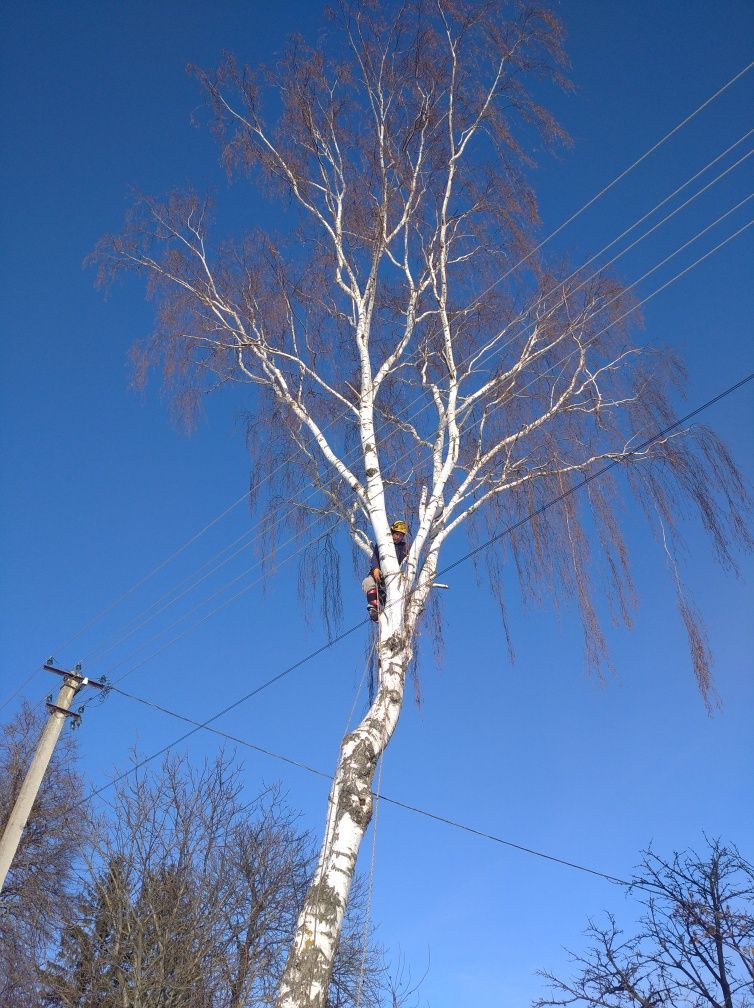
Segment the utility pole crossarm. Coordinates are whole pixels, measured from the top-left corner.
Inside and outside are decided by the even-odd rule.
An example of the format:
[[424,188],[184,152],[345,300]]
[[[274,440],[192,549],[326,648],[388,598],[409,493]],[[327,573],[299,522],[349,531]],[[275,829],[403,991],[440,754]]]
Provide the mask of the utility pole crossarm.
[[73,671],[68,671],[57,668],[53,663],[53,659],[51,658],[43,665],[43,669],[67,679],[74,680],[78,683],[79,688],[90,685],[96,688],[104,688],[106,684],[104,681],[93,680],[80,674],[81,667],[80,663],[76,665]]

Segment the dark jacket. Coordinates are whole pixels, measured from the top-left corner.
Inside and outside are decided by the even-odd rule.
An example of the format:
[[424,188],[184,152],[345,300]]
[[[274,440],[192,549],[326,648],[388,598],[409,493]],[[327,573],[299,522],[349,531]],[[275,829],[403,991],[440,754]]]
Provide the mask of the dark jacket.
[[[397,559],[399,564],[403,562],[407,555],[408,549],[408,545],[404,539],[394,544]],[[378,545],[374,544],[368,573],[371,574],[375,567],[381,568]]]

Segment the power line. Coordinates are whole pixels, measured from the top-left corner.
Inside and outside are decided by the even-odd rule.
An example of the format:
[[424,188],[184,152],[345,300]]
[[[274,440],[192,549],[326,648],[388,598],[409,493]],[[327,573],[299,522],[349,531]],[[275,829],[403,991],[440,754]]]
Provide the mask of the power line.
[[[631,243],[625,247],[611,259],[604,263],[574,290],[578,290],[601,272],[611,266],[628,252],[674,217],[754,154],[754,148],[752,148],[731,165],[681,203]],[[641,219],[644,220],[680,190],[677,190]],[[729,213],[738,208],[742,204],[737,204]],[[624,232],[620,237],[625,236],[632,228]],[[594,257],[587,261],[587,265],[592,262]],[[614,244],[619,238],[609,244]],[[718,218],[717,223],[723,218]]]
[[[263,577],[258,577],[204,615],[187,629],[182,631],[168,641],[160,645],[158,649],[140,660],[124,672],[115,682],[119,682],[152,660],[186,635],[205,623],[215,615],[260,583]],[[211,596],[203,600],[174,622],[155,635],[149,640],[157,640],[164,632],[176,626],[231,584],[247,574],[253,567],[226,583]],[[297,550],[277,563],[278,568],[282,567],[295,557],[301,550]],[[324,531],[323,535],[328,535],[338,527],[339,521]],[[115,665],[113,669],[108,670],[110,674],[121,666],[127,658],[120,663]]]
[[23,691],[28,684],[36,677],[40,670],[38,668],[33,670],[21,684],[16,689],[0,706],[0,711],[4,708]]
[[[475,828],[456,820],[389,796],[381,792],[372,792],[373,797],[399,808],[509,848],[567,867],[605,879],[628,888],[634,884],[611,874],[523,845],[488,832]],[[215,735],[227,741],[234,743],[330,782],[334,779],[333,775],[298,760],[253,743],[246,739],[198,722],[161,705],[113,686],[114,692],[126,698]],[[166,750],[162,749],[157,755],[161,755]],[[140,767],[141,763],[127,773]]]
[[[183,622],[228,588],[235,584],[256,569],[259,565],[259,560],[255,562],[233,578],[226,581],[218,588],[209,595],[203,598],[166,627],[161,628],[157,633],[137,647],[137,651],[143,647],[158,640],[164,634]],[[276,568],[282,567],[306,547],[306,544],[283,559],[276,561]],[[134,651],[116,664],[109,672],[113,672],[136,655]],[[225,606],[231,600],[227,600],[213,610],[201,622],[209,618]],[[259,577],[243,588],[241,592],[246,592],[260,582],[261,578]],[[319,535],[325,535],[334,530],[336,524]],[[234,594],[233,599],[239,596]]]
[[[122,643],[200,584],[248,547],[257,537],[251,535],[254,527],[246,530],[197,567],[191,575],[172,587],[138,614],[124,626],[120,638],[107,638],[93,650],[84,655],[83,661],[88,662],[105,654]],[[219,560],[223,553],[228,553],[224,560]],[[210,565],[216,560],[215,566]],[[239,547],[233,550],[234,545]]]
[[744,67],[724,84],[714,93],[659,140],[627,168],[616,176],[613,180],[576,212],[552,232],[548,236],[533,252],[536,252],[571,223],[609,191],[646,159],[663,145],[674,135],[690,122],[731,86],[754,67],[754,61]]
[[157,573],[170,563],[236,507],[247,497],[249,493],[245,492],[239,498],[212,519],[202,528],[195,533],[186,541],[112,602],[93,617],[78,631],[59,646],[58,650],[62,650],[78,638],[153,577]]
[[586,486],[598,477],[617,466],[631,456],[640,453],[656,441],[664,437],[722,399],[736,391],[754,379],[754,370],[732,385],[638,445],[622,458],[614,459],[585,477],[577,484],[541,506],[504,530],[489,539],[460,558],[438,571],[438,576],[445,574],[507,535],[511,533],[533,518],[539,516],[550,507],[560,502]]
[[[723,151],[673,190],[650,210],[635,221],[619,235],[582,264],[581,269],[590,265],[597,258],[654,214],[658,210],[695,181],[715,164],[726,156],[754,133],[754,129],[749,129]],[[698,191],[692,199],[701,194],[704,189]],[[722,175],[716,178],[714,182],[718,181]],[[730,168],[737,166],[738,162]],[[651,232],[646,232],[644,237]],[[723,174],[727,174],[728,169]]]
[[[497,279],[481,296],[485,294],[547,244],[633,171],[639,165],[648,158],[748,72],[754,65],[753,61],[738,72],[613,179],[579,209],[546,236],[540,243],[505,274]],[[67,647],[169,564],[241,503],[248,496],[246,492],[213,518],[203,527],[112,602],[93,616],[84,626],[59,646],[58,651]],[[291,460],[287,459],[281,462],[276,469],[265,475],[264,482]]]
[[[114,691],[192,725],[190,730],[150,755],[139,760],[136,764],[106,783],[95,789],[70,808],[75,808],[97,796],[201,730],[219,731],[211,727],[220,718],[283,679],[302,666],[336,645],[369,622],[366,618],[357,623],[295,662],[202,722],[196,721],[155,703],[113,687]],[[446,573],[471,558],[553,506],[585,487],[593,480],[667,435],[712,406],[754,380],[754,370],[724,390],[718,393],[638,445],[627,455],[619,459],[612,460],[565,491],[514,523],[439,571],[438,576]],[[253,747],[295,765],[299,765],[313,773],[327,777],[324,773],[308,766],[258,747]]]

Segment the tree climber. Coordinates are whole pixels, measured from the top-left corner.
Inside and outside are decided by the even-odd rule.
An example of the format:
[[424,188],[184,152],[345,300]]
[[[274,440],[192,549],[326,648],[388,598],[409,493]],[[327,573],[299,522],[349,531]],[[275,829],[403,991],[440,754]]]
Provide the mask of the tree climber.
[[[375,544],[373,548],[369,573],[362,583],[362,589],[366,594],[368,611],[370,619],[377,622],[380,610],[384,606],[386,598],[386,591],[380,567],[379,547]],[[395,520],[390,527],[393,542],[398,563],[402,564],[406,557],[408,548],[405,538],[407,531],[407,523],[402,520]]]

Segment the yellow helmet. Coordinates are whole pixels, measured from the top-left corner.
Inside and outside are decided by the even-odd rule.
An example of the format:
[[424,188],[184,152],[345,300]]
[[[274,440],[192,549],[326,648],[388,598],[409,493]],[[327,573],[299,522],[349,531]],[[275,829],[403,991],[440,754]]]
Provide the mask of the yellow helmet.
[[391,532],[395,532],[403,534],[407,534],[408,529],[406,521],[401,520],[397,520],[392,523],[390,528]]

